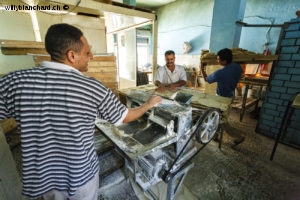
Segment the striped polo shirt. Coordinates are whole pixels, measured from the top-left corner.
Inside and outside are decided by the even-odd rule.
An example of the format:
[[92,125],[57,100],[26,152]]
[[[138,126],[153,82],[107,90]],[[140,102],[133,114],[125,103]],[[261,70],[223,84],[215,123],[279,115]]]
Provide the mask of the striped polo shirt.
[[0,120],[9,117],[13,117],[17,121],[19,130],[21,134],[22,162],[23,167],[22,171],[23,189],[23,194],[31,198],[36,198],[53,189],[67,191],[69,195],[73,195],[78,187],[82,186],[91,179],[99,171],[98,158],[95,151],[93,136],[95,127],[94,123],[96,118],[100,118],[116,125],[120,124],[128,113],[128,109],[117,99],[113,93],[100,82],[93,78],[87,77],[74,68],[63,64],[52,62],[43,62],[42,67],[22,70],[10,73],[0,79]]

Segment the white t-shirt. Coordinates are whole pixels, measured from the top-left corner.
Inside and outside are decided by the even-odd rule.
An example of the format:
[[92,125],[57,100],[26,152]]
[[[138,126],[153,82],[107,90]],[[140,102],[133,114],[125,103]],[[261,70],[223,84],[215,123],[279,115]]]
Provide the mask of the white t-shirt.
[[159,81],[163,84],[170,84],[175,83],[181,80],[187,81],[186,71],[185,71],[184,67],[179,65],[175,65],[175,68],[173,72],[170,71],[166,65],[162,67],[159,67],[156,73],[155,77],[155,81]]

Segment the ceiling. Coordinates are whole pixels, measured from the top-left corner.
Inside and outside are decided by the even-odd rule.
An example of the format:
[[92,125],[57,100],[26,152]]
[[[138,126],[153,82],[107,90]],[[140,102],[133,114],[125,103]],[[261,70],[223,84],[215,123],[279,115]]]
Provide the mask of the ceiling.
[[[170,3],[175,1],[177,0],[136,0],[136,6],[139,7],[151,9],[155,9],[159,7]],[[114,0],[112,1],[117,1],[121,3],[124,1],[120,0]]]
[[[135,0],[136,5],[135,6],[137,7],[144,8],[152,10],[158,9],[157,8],[165,5],[177,1],[175,0]],[[7,5],[16,5],[23,4],[25,3],[30,5],[33,4],[38,5],[36,4],[41,4],[49,2],[55,2],[55,0],[51,1],[53,0],[0,0],[0,5],[6,4]],[[120,3],[127,2],[124,0],[112,0],[112,1]],[[101,3],[101,0],[94,0],[96,1],[100,1]],[[82,0],[76,0],[80,2]],[[75,3],[75,0],[74,1]]]

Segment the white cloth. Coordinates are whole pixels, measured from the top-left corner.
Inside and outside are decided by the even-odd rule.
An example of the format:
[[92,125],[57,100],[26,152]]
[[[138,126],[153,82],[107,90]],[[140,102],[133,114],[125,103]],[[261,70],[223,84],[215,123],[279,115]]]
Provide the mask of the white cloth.
[[155,80],[156,81],[158,81],[164,84],[170,84],[175,83],[181,80],[187,81],[186,71],[185,70],[183,66],[179,65],[175,65],[175,68],[173,72],[170,71],[166,65],[162,67],[159,67],[156,73]]

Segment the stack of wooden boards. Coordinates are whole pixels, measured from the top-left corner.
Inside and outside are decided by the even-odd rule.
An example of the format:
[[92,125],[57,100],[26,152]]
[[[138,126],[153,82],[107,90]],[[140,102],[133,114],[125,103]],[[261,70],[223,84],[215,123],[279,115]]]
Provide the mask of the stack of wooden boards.
[[[118,73],[116,62],[116,56],[109,54],[105,54],[101,55],[94,55],[94,57],[89,63],[88,71],[83,73],[83,74],[87,76],[92,77],[100,81],[107,87],[113,91],[116,94],[118,87],[118,81],[117,77]],[[27,41],[15,40],[1,40],[1,50],[3,55],[32,55],[34,60],[35,66],[40,66],[42,61],[50,61],[50,57],[48,53],[47,53],[45,49],[44,42]]]
[[[94,56],[92,60],[91,59],[88,65],[88,70],[87,72],[83,72],[83,74],[87,76],[92,77],[100,81],[107,87],[113,91],[116,94],[118,88],[118,84],[117,77],[118,72],[116,64],[116,57],[112,55],[96,55],[98,56]],[[51,58],[47,55],[34,55],[33,58],[36,66],[40,66],[42,61],[49,61],[50,59]]]

